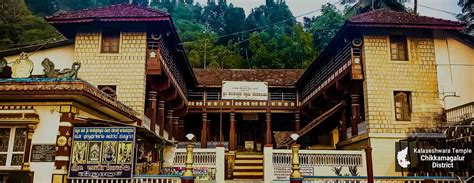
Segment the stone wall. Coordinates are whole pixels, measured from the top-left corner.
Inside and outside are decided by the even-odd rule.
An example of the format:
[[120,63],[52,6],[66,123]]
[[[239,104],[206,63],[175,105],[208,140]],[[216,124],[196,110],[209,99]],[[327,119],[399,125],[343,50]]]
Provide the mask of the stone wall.
[[120,41],[119,53],[100,53],[101,39],[101,32],[96,33],[77,33],[75,41],[75,60],[82,63],[81,69],[79,73],[80,78],[94,85],[117,85],[117,96],[118,100],[131,107],[139,113],[143,114],[144,110],[146,77],[145,73],[146,55],[146,32],[121,32]]
[[[367,129],[371,135],[375,133],[395,134],[403,134],[415,131],[421,131],[434,128],[441,120],[442,109],[438,93],[437,74],[433,38],[408,37],[407,43],[408,47],[408,61],[392,61],[390,57],[389,36],[364,36],[364,75],[365,79],[363,84],[364,92],[365,118],[367,122]],[[411,92],[411,103],[412,109],[410,121],[396,121],[394,109],[394,91],[407,91]]]

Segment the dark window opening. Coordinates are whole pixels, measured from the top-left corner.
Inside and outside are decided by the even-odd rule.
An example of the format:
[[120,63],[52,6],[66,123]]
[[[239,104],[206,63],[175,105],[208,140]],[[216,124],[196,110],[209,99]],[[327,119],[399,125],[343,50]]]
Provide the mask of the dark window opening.
[[104,53],[118,53],[119,51],[120,35],[120,31],[114,31],[108,30],[102,32],[102,41],[101,52]]
[[404,61],[408,60],[407,51],[407,40],[406,36],[390,36],[390,46],[391,56],[391,60],[400,60]]
[[394,93],[395,117],[397,121],[407,121],[411,120],[411,92],[401,91],[395,91]]

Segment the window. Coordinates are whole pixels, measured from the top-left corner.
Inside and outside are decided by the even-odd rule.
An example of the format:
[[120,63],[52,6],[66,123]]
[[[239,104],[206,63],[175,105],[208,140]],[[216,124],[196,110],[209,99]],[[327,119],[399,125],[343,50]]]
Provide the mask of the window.
[[390,36],[390,43],[391,59],[394,60],[404,60],[402,61],[408,60],[407,51],[407,40],[406,36]]
[[23,163],[23,159],[25,148],[27,136],[27,132],[26,128],[22,127],[12,127],[8,128],[0,127],[0,167],[19,166]]
[[104,53],[117,53],[119,52],[120,32],[118,31],[111,31],[107,30],[102,32],[102,41],[101,52]]
[[395,92],[394,93],[395,115],[396,120],[399,121],[407,121],[411,120],[411,93],[409,92],[401,91],[397,91]]
[[103,92],[114,98],[117,98],[116,91],[116,86],[114,85],[98,85],[98,88]]

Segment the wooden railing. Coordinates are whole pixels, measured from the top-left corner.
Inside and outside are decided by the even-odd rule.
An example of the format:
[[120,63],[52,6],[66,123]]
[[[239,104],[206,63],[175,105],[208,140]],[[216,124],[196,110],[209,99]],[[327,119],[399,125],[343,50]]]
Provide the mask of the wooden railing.
[[446,110],[446,115],[448,124],[449,123],[454,123],[459,122],[470,119],[474,119],[474,102],[471,102],[460,106],[449,109]]
[[[215,168],[216,166],[216,150],[214,149],[195,149],[195,152],[193,152],[193,167],[206,167]],[[175,157],[173,163],[174,166],[183,167],[185,166],[186,158],[186,149],[177,149],[175,155]]]
[[[193,151],[193,166],[195,171],[201,169],[207,169],[208,173],[213,175],[209,175],[212,179],[218,182],[223,182],[225,177],[225,147],[217,147],[212,149],[207,149],[195,148]],[[175,154],[172,167],[175,168],[181,168],[185,167],[186,159],[186,149],[181,149],[179,148],[175,150]]]
[[[456,178],[452,177],[436,177],[412,176],[408,177],[386,176],[374,176],[374,183],[423,183],[428,180],[434,183],[457,183],[461,181]],[[306,183],[364,183],[368,182],[366,176],[305,176],[303,182]],[[277,180],[273,182],[278,182]]]
[[[366,176],[365,157],[365,153],[361,150],[357,150],[353,151],[349,150],[300,150],[299,153],[301,171],[303,176],[330,175],[335,175],[337,172],[343,175],[345,174],[362,176]],[[265,163],[264,170],[265,168],[265,183],[269,180],[288,180],[291,170],[291,158],[292,154],[291,150],[283,149],[269,149],[267,147],[264,151],[266,157],[270,156],[271,159],[266,160],[272,163]]]
[[152,175],[148,176],[144,175],[139,175],[141,176],[134,176],[133,178],[129,179],[124,178],[106,179],[92,179],[94,178],[86,179],[70,179],[70,183],[180,183],[181,181],[179,176],[158,175]]

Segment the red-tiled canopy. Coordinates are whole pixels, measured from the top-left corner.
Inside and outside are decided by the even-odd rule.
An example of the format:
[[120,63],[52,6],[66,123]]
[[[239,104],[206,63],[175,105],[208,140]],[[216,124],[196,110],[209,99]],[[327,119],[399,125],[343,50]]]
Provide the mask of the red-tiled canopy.
[[243,81],[264,82],[268,82],[269,86],[280,87],[292,87],[305,70],[301,69],[205,69],[194,69],[194,72],[198,81],[198,84],[202,86],[214,87],[221,86],[222,81]]
[[167,13],[157,10],[138,6],[129,4],[116,4],[118,5],[113,5],[95,8],[69,12],[57,13],[51,16],[46,17],[47,21],[53,24],[58,23],[77,23],[81,22],[104,21],[153,21],[166,20],[170,17]]
[[412,28],[417,28],[440,29],[448,29],[461,30],[465,27],[461,22],[453,21],[430,17],[425,16],[421,16],[410,13],[399,12],[390,10],[383,8],[385,9],[380,9],[361,14],[353,17],[348,21],[349,25],[356,26],[381,27],[389,27]]

